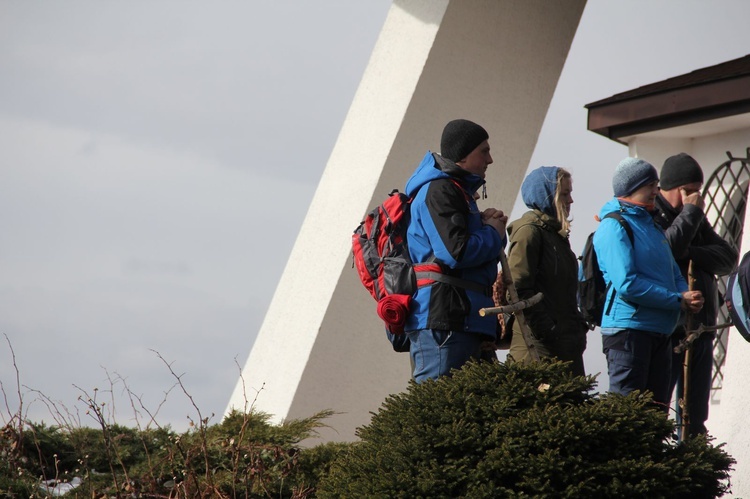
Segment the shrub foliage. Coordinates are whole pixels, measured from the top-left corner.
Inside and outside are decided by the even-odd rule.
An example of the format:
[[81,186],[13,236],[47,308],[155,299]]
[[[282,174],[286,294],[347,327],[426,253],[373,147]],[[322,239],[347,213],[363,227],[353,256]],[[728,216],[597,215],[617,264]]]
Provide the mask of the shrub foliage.
[[320,485],[318,497],[438,498],[557,497],[621,498],[626,497],[718,497],[728,491],[729,472],[734,461],[720,446],[715,447],[704,437],[678,443],[674,439],[674,423],[651,404],[649,396],[635,393],[626,397],[608,394],[600,396],[592,392],[596,382],[593,377],[573,377],[563,363],[549,362],[523,366],[518,363],[471,363],[450,378],[410,385],[406,392],[388,397],[370,424],[357,430],[361,440],[342,453]]
[[483,362],[469,364],[451,377],[419,384],[411,383],[406,392],[388,397],[369,425],[358,429],[358,443],[328,443],[305,449],[300,442],[310,438],[332,412],[326,410],[309,418],[272,425],[269,416],[259,412],[234,412],[213,426],[204,418],[190,430],[179,435],[167,427],[135,429],[108,422],[98,411],[101,429],[35,424],[16,416],[0,430],[0,497],[42,497],[49,494],[41,487],[47,480],[69,482],[75,477],[83,481],[67,497],[261,498],[366,497],[388,498],[609,497],[718,497],[727,492],[733,459],[703,436],[678,443],[674,439],[674,423],[652,405],[649,396],[636,393],[626,397],[594,394],[595,378],[570,376],[566,365],[555,361],[528,365]]
[[181,435],[168,428],[138,430],[117,425],[106,425],[101,429],[52,427],[28,422],[19,423],[17,418],[0,429],[0,497],[43,497],[47,494],[41,485],[48,480],[69,482],[75,477],[82,478],[82,484],[67,495],[71,497],[260,498],[275,497],[303,498],[314,497],[315,486],[335,456],[346,444],[328,443],[307,450],[299,446],[301,441],[312,436],[331,412],[325,411],[306,419],[292,420],[280,425],[270,425],[268,415],[258,412],[243,413],[233,412],[218,425],[202,425]]

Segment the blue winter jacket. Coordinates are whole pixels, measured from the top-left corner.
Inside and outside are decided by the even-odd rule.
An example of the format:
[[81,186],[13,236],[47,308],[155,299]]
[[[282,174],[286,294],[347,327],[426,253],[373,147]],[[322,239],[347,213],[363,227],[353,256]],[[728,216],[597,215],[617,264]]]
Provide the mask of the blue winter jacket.
[[[681,294],[687,290],[687,285],[673,256],[668,242],[661,228],[655,224],[650,213],[643,207],[623,202],[614,198],[603,206],[599,215],[602,220],[594,235],[594,248],[606,283],[612,283],[608,293],[601,325],[602,334],[613,334],[622,329],[634,329],[660,333],[668,335],[672,333],[679,319],[681,304]],[[603,218],[607,214],[618,210],[633,230],[634,240],[632,245],[624,228],[614,218]]]
[[410,313],[405,325],[405,330],[438,329],[479,333],[495,337],[497,326],[496,316],[481,317],[478,312],[479,308],[495,306],[490,291],[496,279],[499,256],[506,242],[492,226],[482,224],[481,214],[473,197],[475,192],[485,183],[483,179],[462,169],[454,163],[428,151],[412,176],[407,182],[405,192],[414,198],[411,204],[411,220],[407,235],[410,256],[415,263],[438,262],[443,273],[479,284],[484,292],[438,282],[419,288],[415,294]]

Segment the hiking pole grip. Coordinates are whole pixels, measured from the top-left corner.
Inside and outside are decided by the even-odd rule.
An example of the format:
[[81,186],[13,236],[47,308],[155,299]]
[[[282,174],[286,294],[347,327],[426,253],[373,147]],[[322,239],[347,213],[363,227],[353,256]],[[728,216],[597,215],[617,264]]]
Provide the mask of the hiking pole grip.
[[683,352],[692,345],[693,342],[705,332],[716,331],[733,326],[732,321],[711,326],[704,326],[703,324],[699,324],[695,329],[686,331],[686,337],[673,349],[674,353],[679,354]]
[[[526,322],[522,308],[516,311],[514,315],[518,321],[525,344],[533,361],[539,361],[540,357],[535,345],[529,328]],[[513,281],[505,253],[502,249],[500,252],[500,261],[503,274],[503,281],[506,289],[510,297],[511,304],[515,304],[519,302],[519,297]]]
[[543,293],[539,292],[530,298],[502,306],[481,308],[479,311],[480,316],[494,315],[498,315],[506,313],[513,313],[530,307],[540,302],[543,298]]

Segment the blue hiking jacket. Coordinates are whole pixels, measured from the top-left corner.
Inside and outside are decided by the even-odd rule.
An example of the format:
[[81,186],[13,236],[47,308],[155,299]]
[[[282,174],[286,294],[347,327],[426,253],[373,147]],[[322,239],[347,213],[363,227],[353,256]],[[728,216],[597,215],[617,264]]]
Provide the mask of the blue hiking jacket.
[[443,273],[479,284],[486,292],[481,292],[438,282],[419,288],[414,296],[410,314],[405,325],[406,332],[421,329],[440,329],[484,334],[495,338],[498,322],[495,316],[480,317],[479,308],[494,306],[491,289],[496,279],[499,255],[507,241],[492,226],[482,224],[481,215],[473,196],[484,183],[483,179],[462,169],[454,163],[428,151],[406,185],[405,194],[415,197],[411,204],[411,219],[407,234],[410,257],[414,263],[435,262],[439,264]]
[[[612,334],[623,329],[634,329],[660,333],[668,335],[672,333],[679,319],[681,306],[681,294],[687,290],[687,285],[673,256],[668,242],[661,228],[656,225],[651,215],[645,208],[620,201],[615,197],[603,206],[599,215],[602,220],[594,235],[594,248],[606,283],[611,285],[608,293],[601,324],[602,334]],[[618,210],[633,230],[634,240],[632,245],[625,230],[617,220],[603,216]]]

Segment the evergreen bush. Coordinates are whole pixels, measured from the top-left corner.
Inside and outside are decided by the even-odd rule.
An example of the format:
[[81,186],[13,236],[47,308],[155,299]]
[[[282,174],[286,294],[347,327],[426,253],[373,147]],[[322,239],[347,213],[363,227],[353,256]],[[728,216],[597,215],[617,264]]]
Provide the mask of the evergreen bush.
[[720,446],[714,447],[704,436],[676,443],[674,422],[651,403],[649,394],[634,393],[628,396],[594,394],[595,377],[573,377],[564,363],[546,362],[531,364],[482,362],[469,364],[450,377],[418,384],[412,382],[406,392],[388,397],[369,424],[357,430],[361,440],[342,452],[320,484],[317,497],[402,498],[594,497],[599,498],[656,497],[685,498],[718,497],[728,491],[729,472],[734,461]]

